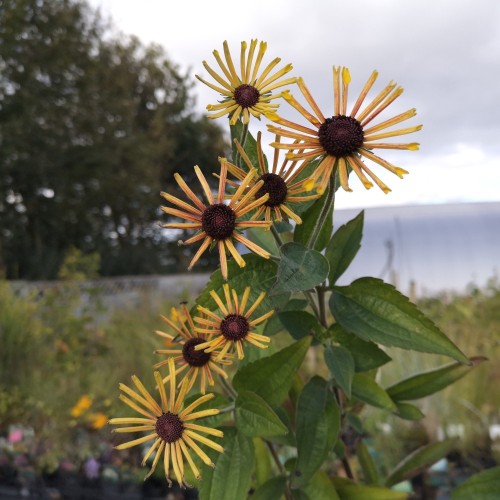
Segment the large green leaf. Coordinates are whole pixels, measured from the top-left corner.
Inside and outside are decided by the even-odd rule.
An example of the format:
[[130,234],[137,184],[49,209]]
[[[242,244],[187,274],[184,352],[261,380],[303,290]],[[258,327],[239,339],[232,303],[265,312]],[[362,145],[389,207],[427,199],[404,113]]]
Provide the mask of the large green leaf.
[[311,500],[341,500],[337,493],[329,476],[323,470],[318,470],[307,484],[302,489]]
[[327,381],[318,376],[313,376],[304,387],[299,397],[297,405],[296,421],[297,459],[291,481],[292,488],[299,488],[306,485],[315,473],[321,466],[333,448],[338,436],[340,425],[340,413],[335,399],[328,387]]
[[269,404],[273,407],[278,405],[285,399],[290,388],[293,382],[293,378],[296,372],[300,367],[311,342],[311,337],[305,337],[268,357],[254,362],[240,368],[235,375],[233,379],[233,386],[238,392],[243,391],[252,391],[259,395]]
[[424,413],[416,406],[412,404],[405,402],[399,401],[395,401],[397,408],[397,416],[403,419],[408,420],[419,420],[425,417]]
[[483,357],[474,357],[470,359],[470,366],[464,365],[460,363],[453,363],[405,379],[393,385],[386,389],[387,393],[395,400],[399,401],[420,399],[439,391],[458,380],[470,371],[474,367],[487,359]]
[[214,450],[209,450],[209,455],[215,464],[215,469],[203,464],[201,471],[202,479],[199,484],[199,496],[205,500],[243,500],[247,498],[254,466],[254,450],[252,440],[238,432],[234,428],[228,427],[223,429],[224,437],[221,443],[224,448],[224,453],[219,453]]
[[370,340],[388,346],[394,346],[406,349],[445,355],[453,358],[462,363],[468,364],[469,360],[449,338],[406,297],[397,291],[393,286],[375,278],[360,278],[347,287],[334,287],[330,301],[330,307],[333,315],[343,328],[357,335],[365,340]]
[[254,473],[255,481],[255,486],[257,487],[265,483],[270,478],[273,476],[273,465],[268,447],[263,439],[257,437],[252,439],[255,455],[255,469]]
[[[302,220],[302,224],[296,226],[294,231],[293,240],[306,246],[315,227],[315,226],[328,198],[326,193],[322,197],[315,201],[312,206],[308,208],[306,212],[301,216]],[[333,229],[333,205],[331,205],[327,216],[318,236],[314,249],[318,251],[322,251],[326,247]]]
[[280,500],[285,491],[286,481],[286,477],[282,476],[278,476],[270,479],[259,487],[255,491],[250,498],[252,500]]
[[385,482],[385,486],[392,486],[404,480],[412,478],[439,460],[447,455],[457,447],[457,439],[449,439],[420,447],[409,455],[398,464],[395,467],[390,473]]
[[240,391],[235,403],[236,425],[240,432],[246,436],[253,437],[266,437],[287,434],[288,430],[270,406],[258,394],[248,391]]
[[324,352],[324,357],[326,364],[338,386],[342,389],[349,399],[351,398],[351,389],[355,368],[354,360],[349,350],[340,346],[328,346]]
[[404,500],[409,497],[406,493],[393,490],[379,486],[369,486],[358,484],[350,480],[338,477],[332,479],[332,481],[337,492],[341,500]]
[[309,249],[299,243],[291,242],[283,245],[280,250],[281,256],[278,268],[276,281],[269,295],[275,295],[287,292],[309,290],[320,284],[326,280],[328,274],[329,268],[328,262],[322,254],[315,250]]
[[[315,316],[306,311],[296,311],[287,311],[279,312],[278,317],[282,324],[292,337],[297,340],[302,338],[305,336],[310,335],[321,338],[324,329]],[[316,340],[313,345],[318,343]]]
[[480,472],[472,476],[459,486],[452,491],[451,496],[451,500],[498,500],[500,489],[500,465]]
[[361,246],[364,218],[364,211],[361,211],[356,217],[344,225],[340,226],[333,235],[327,247],[325,255],[330,265],[329,279],[330,285],[333,285],[349,266],[356,255]]
[[[241,268],[232,260],[228,262],[229,285],[241,296],[247,286],[251,286],[251,291],[248,304],[252,304],[257,298],[262,291],[268,292],[275,280],[277,269],[277,264],[273,261],[264,259],[254,254],[245,254],[244,258],[246,262],[246,266]],[[223,289],[224,281],[219,268],[211,276],[206,286],[197,298],[196,303],[213,311],[218,309],[213,299],[210,295],[210,291],[214,290],[220,297],[224,298]],[[264,314],[272,308],[278,308],[286,304],[288,298],[287,294],[274,297],[266,296],[255,312],[255,317]]]
[[353,378],[352,385],[352,396],[372,406],[373,406],[391,411],[397,411],[396,405],[389,396],[386,391],[379,386],[374,380],[367,375],[362,373],[356,373]]
[[363,340],[355,335],[346,331],[337,322],[328,329],[327,335],[347,349],[351,354],[354,360],[356,372],[362,372],[371,370],[379,367],[392,360],[389,356],[373,342]]

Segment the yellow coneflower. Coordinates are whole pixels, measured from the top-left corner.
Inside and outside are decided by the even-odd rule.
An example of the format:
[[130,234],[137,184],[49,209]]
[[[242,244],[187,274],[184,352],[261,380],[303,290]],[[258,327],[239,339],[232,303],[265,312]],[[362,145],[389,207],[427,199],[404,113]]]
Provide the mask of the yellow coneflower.
[[168,399],[165,386],[158,370],[153,373],[159,389],[161,403],[157,402],[136,376],[131,376],[137,391],[124,384],[119,386],[122,391],[119,398],[143,417],[111,418],[108,423],[115,425],[125,425],[126,427],[117,428],[112,431],[122,433],[147,432],[144,436],[115,446],[119,450],[127,449],[153,440],[153,442],[143,458],[143,467],[154,452],[155,454],[151,468],[145,479],[153,473],[162,455],[164,460],[164,471],[167,481],[171,484],[170,471],[171,467],[179,485],[187,486],[185,479],[184,462],[187,461],[195,477],[199,480],[201,475],[191,456],[191,451],[198,455],[205,464],[214,467],[213,463],[197,443],[203,444],[219,452],[223,453],[223,447],[199,433],[223,438],[223,431],[193,423],[197,419],[218,414],[219,409],[210,409],[194,412],[197,407],[213,398],[215,394],[205,394],[183,409],[184,400],[187,390],[189,381],[185,378],[182,383],[178,395],[176,389],[175,363],[171,357],[169,361],[170,380]]
[[[169,356],[173,356],[174,361],[176,365],[176,376],[188,369],[184,375],[189,381],[187,392],[191,389],[199,377],[200,392],[205,395],[207,382],[212,386],[214,385],[213,371],[226,378],[228,377],[224,370],[216,363],[223,365],[228,365],[232,362],[228,359],[231,355],[227,355],[215,362],[214,361],[218,353],[214,351],[209,353],[195,349],[196,345],[202,344],[207,341],[207,337],[198,335],[195,330],[195,326],[190,313],[185,304],[181,304],[181,312],[175,312],[176,320],[172,321],[161,315],[162,320],[173,330],[174,335],[160,331],[156,331],[157,335],[171,342],[167,349],[156,349],[155,353]],[[168,358],[154,365],[154,368],[157,369],[169,363]],[[163,379],[164,384],[168,382],[170,375]]]
[[216,314],[201,305],[197,309],[207,317],[195,317],[194,320],[201,326],[196,328],[197,332],[203,334],[218,334],[215,338],[204,343],[197,345],[194,349],[209,352],[221,349],[215,360],[224,356],[231,348],[235,347],[240,359],[244,359],[243,342],[247,342],[261,348],[269,348],[264,343],[270,343],[269,337],[252,332],[252,328],[269,318],[275,312],[272,310],[253,320],[249,320],[251,316],[266,296],[265,292],[261,293],[252,305],[246,310],[251,288],[247,286],[240,300],[235,290],[230,288],[228,284],[224,284],[223,288],[225,300],[225,304],[213,289],[209,292],[223,315]]
[[187,223],[171,223],[163,224],[163,228],[186,229],[193,229],[198,230],[197,234],[181,243],[190,244],[203,241],[190,263],[188,269],[190,270],[209,246],[216,243],[219,251],[222,277],[227,280],[227,263],[226,248],[239,266],[244,268],[245,262],[234,245],[233,240],[242,244],[252,251],[264,258],[269,258],[271,254],[248,239],[239,232],[242,228],[259,227],[269,228],[270,223],[266,221],[241,220],[242,216],[264,204],[270,196],[266,194],[255,200],[253,199],[258,190],[262,187],[263,181],[256,182],[249,191],[244,190],[256,173],[256,169],[252,169],[238,188],[231,197],[228,204],[224,203],[225,190],[227,181],[227,159],[220,158],[221,168],[217,198],[215,199],[206,180],[198,166],[193,167],[197,176],[203,188],[208,204],[204,204],[193,192],[177,172],[174,177],[180,187],[194,205],[185,202],[167,193],[160,193],[164,198],[181,209],[166,207],[161,207],[165,213],[187,220]]
[[[290,163],[286,157],[278,169],[279,149],[275,149],[271,171],[267,167],[264,157],[261,144],[261,132],[257,133],[257,154],[260,177],[250,179],[249,187],[262,180],[264,183],[254,196],[257,198],[265,194],[269,194],[268,200],[258,208],[253,218],[257,219],[263,214],[266,221],[271,221],[272,216],[276,221],[281,221],[284,215],[292,219],[298,224],[302,223],[301,218],[290,208],[289,203],[299,203],[315,199],[320,195],[298,196],[305,191],[302,181],[294,181],[300,172],[296,168],[296,161]],[[248,173],[228,161],[227,167],[229,172],[233,174],[237,179],[243,182]],[[241,157],[250,170],[252,166],[251,161],[237,139],[234,140],[235,144]],[[279,143],[281,137],[277,136],[275,141]],[[230,180],[228,183],[234,184]]]
[[208,118],[216,118],[226,115],[230,115],[230,124],[234,125],[241,116],[244,124],[248,124],[251,115],[257,118],[262,114],[276,110],[279,106],[269,101],[279,98],[281,94],[271,94],[276,89],[294,83],[296,78],[279,79],[292,70],[292,65],[288,64],[280,70],[272,74],[273,69],[281,62],[280,58],[273,59],[259,75],[259,70],[267,48],[267,42],[260,42],[256,58],[254,58],[258,40],[251,40],[247,55],[247,42],[241,41],[240,66],[240,75],[236,70],[226,40],[223,44],[225,63],[222,59],[218,51],[214,49],[213,54],[223,74],[216,73],[204,60],[203,65],[216,83],[211,83],[195,74],[196,78],[223,96],[223,100],[217,104],[207,106],[207,110],[214,113],[208,115]]
[[422,125],[382,132],[380,132],[417,115],[414,108],[375,125],[368,125],[404,91],[392,81],[360,112],[362,103],[376,80],[378,72],[374,71],[364,86],[351,111],[350,115],[346,115],[348,89],[351,78],[348,68],[335,67],[333,71],[334,89],[334,115],[326,119],[301,78],[297,79],[297,83],[301,92],[312,109],[312,113],[307,110],[288,92],[283,93],[283,97],[311,123],[314,128],[306,127],[281,118],[275,113],[266,115],[270,120],[289,128],[282,128],[268,124],[268,129],[272,132],[297,141],[291,144],[272,143],[275,148],[290,150],[288,156],[296,160],[304,160],[299,169],[304,168],[309,162],[318,157],[324,157],[315,171],[305,185],[309,190],[316,186],[318,193],[323,193],[332,174],[338,169],[340,183],[344,190],[351,191],[348,182],[349,168],[353,170],[367,189],[374,186],[365,173],[386,193],[391,190],[364,164],[361,156],[376,163],[402,178],[408,171],[395,166],[371,152],[372,149],[418,150],[419,143],[385,143],[378,140],[404,135],[421,130]]

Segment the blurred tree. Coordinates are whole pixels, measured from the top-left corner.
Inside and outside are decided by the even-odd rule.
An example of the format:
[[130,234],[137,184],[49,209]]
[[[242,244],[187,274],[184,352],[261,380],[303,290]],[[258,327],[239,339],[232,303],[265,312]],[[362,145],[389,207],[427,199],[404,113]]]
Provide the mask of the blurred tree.
[[194,178],[193,165],[198,164],[207,174],[218,169],[217,157],[228,153],[228,145],[221,128],[193,112],[195,102],[191,94],[193,84],[189,74],[182,74],[158,45],[144,46],[137,38],[118,35],[85,2],[77,0],[2,0],[0,20],[0,263],[7,278],[42,279],[55,277],[68,249],[74,247],[84,252],[99,252],[102,275],[152,273],[176,270],[192,249],[178,248],[175,242],[166,240],[157,220],[165,220],[159,211],[161,190],[174,190],[172,172],[179,171],[189,183]]

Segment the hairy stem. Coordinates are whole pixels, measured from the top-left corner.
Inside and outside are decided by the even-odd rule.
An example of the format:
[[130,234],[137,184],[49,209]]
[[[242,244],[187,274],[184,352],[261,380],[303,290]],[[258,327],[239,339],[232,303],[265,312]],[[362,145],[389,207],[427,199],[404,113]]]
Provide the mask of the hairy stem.
[[314,249],[316,243],[319,236],[321,230],[326,220],[329,215],[330,209],[333,206],[335,198],[336,183],[335,182],[335,176],[331,176],[329,180],[327,195],[327,197],[320,214],[316,221],[312,232],[307,243],[307,248]]

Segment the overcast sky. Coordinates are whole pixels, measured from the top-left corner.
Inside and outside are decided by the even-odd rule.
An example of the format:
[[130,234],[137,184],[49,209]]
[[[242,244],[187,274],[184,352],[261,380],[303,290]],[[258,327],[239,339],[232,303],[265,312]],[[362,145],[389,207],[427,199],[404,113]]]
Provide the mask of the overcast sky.
[[[353,193],[339,192],[336,202],[337,208],[347,208],[389,205],[473,201],[500,201],[500,1],[496,0],[305,0],[253,0],[249,2],[222,0],[203,1],[153,0],[89,0],[92,6],[99,7],[105,18],[111,18],[116,28],[126,34],[135,34],[145,43],[155,42],[163,46],[171,61],[194,74],[208,76],[202,65],[203,59],[216,68],[212,50],[222,50],[222,42],[227,39],[237,61],[241,41],[255,38],[269,42],[264,63],[281,56],[283,64],[292,63],[295,68],[290,75],[302,77],[326,116],[333,115],[332,66],[342,65],[350,67],[352,79],[349,98],[355,98],[374,68],[379,71],[376,93],[392,79],[405,88],[405,93],[379,117],[385,119],[415,106],[419,115],[404,125],[424,123],[423,130],[406,137],[421,144],[420,152],[379,151],[381,156],[410,172],[403,181],[373,164],[374,170],[393,191],[386,195],[375,187],[368,191],[351,175]],[[195,89],[200,113],[208,103],[214,104],[220,96],[197,81]],[[302,117],[293,111],[285,113],[286,102],[280,108],[281,114],[302,122]],[[226,119],[218,119],[222,126]]]

